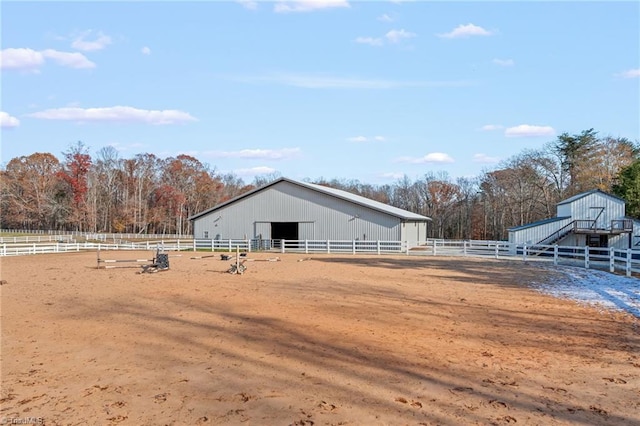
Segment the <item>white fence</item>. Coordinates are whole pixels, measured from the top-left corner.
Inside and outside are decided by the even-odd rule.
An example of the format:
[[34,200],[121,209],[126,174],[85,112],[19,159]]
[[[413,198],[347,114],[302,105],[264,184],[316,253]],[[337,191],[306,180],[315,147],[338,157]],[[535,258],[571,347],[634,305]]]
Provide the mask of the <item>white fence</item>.
[[498,259],[513,259],[525,261],[540,261],[591,268],[605,269],[611,272],[623,272],[628,276],[640,273],[640,250],[606,248],[572,247],[553,245],[540,245],[530,246],[500,241],[489,241],[429,240],[422,242],[400,241],[326,240],[226,240],[177,239],[153,241],[117,243],[113,244],[91,242],[77,243],[54,241],[49,242],[43,241],[28,243],[0,243],[0,256],[11,256],[50,253],[75,252],[89,250],[153,250],[157,248],[168,251],[254,251],[277,251],[283,253],[307,253],[369,254],[373,255],[390,254],[400,254],[410,256],[460,256],[487,257]]
[[20,237],[0,237],[0,242],[10,242],[14,238],[31,238],[29,241],[36,241],[32,238],[45,238],[50,237],[60,239],[73,239],[73,237],[80,237],[83,239],[88,239],[100,241],[115,240],[165,239],[193,239],[193,235],[167,234],[155,234],[133,233],[102,233],[96,232],[74,231],[40,230],[17,230],[1,229],[0,232],[14,234],[29,234],[28,236]]
[[28,236],[22,236],[0,237],[0,243],[29,243],[34,242],[38,243],[43,242],[69,242],[73,241],[73,235],[30,235]]
[[174,240],[172,241],[157,241],[135,242],[112,244],[106,243],[84,242],[66,243],[62,242],[42,243],[20,243],[16,244],[10,243],[0,243],[0,256],[13,256],[52,253],[59,253],[102,250],[154,250],[159,248],[166,251],[173,251],[194,250],[194,240]]

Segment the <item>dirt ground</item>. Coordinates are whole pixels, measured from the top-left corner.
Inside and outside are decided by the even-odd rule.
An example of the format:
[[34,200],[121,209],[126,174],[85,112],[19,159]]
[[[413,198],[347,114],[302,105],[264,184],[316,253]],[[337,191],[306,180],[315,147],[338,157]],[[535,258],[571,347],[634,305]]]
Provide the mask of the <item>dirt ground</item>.
[[[5,258],[1,259],[2,377],[0,420],[42,422],[47,425],[208,425],[231,424],[258,425],[391,425],[508,424],[529,425],[579,424],[640,425],[640,321],[627,314],[603,312],[535,292],[526,284],[550,273],[532,264],[484,259],[387,256],[250,254],[244,275],[227,274],[230,263],[217,256],[193,260],[194,253],[170,253],[171,270],[142,275],[137,264],[117,263],[130,268],[97,270],[95,252]],[[134,259],[154,257],[152,252],[102,252],[102,258]]]

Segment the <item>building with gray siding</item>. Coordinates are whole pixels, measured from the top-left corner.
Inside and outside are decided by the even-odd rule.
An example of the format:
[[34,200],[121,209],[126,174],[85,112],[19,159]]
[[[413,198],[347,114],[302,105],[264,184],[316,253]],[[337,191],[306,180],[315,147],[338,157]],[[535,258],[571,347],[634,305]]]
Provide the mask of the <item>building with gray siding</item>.
[[618,249],[631,248],[638,248],[640,244],[640,221],[625,217],[625,200],[599,190],[593,190],[576,195],[557,204],[557,217],[509,229],[509,242],[518,244],[539,245],[581,246],[600,247],[613,247]]
[[190,217],[193,224],[194,238],[219,240],[236,239],[289,240],[349,240],[406,241],[412,242],[425,241],[427,237],[427,226],[431,219],[425,216],[420,215],[344,191],[285,178],[281,178],[275,181]]

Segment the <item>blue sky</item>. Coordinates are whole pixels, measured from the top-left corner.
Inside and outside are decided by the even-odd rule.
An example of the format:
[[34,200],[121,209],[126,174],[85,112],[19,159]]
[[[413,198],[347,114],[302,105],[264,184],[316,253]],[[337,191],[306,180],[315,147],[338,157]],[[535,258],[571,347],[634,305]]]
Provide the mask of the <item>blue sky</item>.
[[234,173],[249,183],[255,175],[276,172],[293,179],[354,179],[373,184],[392,183],[405,174],[414,180],[430,172],[447,172],[452,177],[475,176],[523,150],[539,148],[562,132],[575,133],[594,127],[600,134],[640,141],[640,3],[634,2],[453,2],[320,0],[316,1],[136,2],[2,2],[1,162],[36,152],[49,152],[59,157],[75,142],[82,141],[93,155],[104,146],[114,146],[123,158],[149,152],[163,158],[188,153],[222,173]]

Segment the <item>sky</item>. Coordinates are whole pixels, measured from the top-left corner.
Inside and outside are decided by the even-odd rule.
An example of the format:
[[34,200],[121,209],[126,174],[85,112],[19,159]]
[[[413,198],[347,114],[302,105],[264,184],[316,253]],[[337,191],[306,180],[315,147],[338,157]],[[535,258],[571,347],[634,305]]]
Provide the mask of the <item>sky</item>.
[[48,152],[63,160],[63,153],[80,140],[95,159],[101,149],[112,145],[123,159],[147,152],[163,158],[189,154],[222,174],[232,173],[249,183],[257,176],[278,174],[293,179],[340,179],[372,184],[390,184],[405,176],[416,180],[429,173],[446,173],[452,178],[477,176],[527,149],[539,149],[562,133],[576,134],[593,127],[602,136],[622,137],[640,142],[640,2],[486,2],[313,0],[309,1],[242,1],[182,2],[1,2],[1,46],[0,163],[38,152]]

